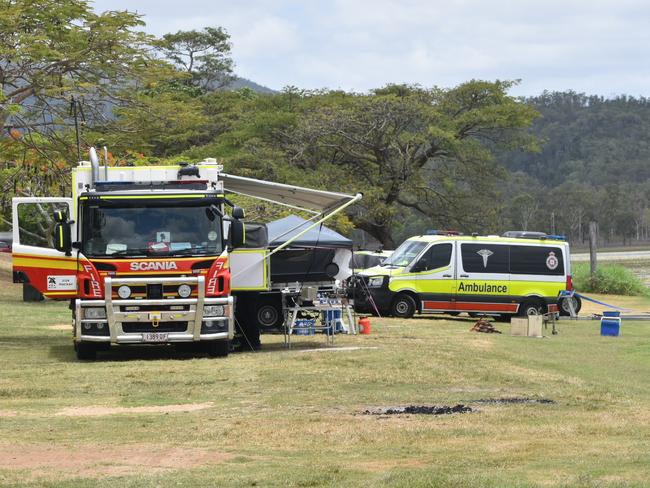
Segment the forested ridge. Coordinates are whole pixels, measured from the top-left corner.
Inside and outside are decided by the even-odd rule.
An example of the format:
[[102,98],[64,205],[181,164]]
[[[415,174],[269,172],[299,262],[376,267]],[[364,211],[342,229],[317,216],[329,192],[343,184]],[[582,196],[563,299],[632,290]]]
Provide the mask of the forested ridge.
[[[648,100],[623,96],[610,98],[573,93],[546,93],[524,100],[510,95],[514,81],[469,80],[454,87],[404,85],[388,85],[362,94],[335,90],[303,90],[292,85],[273,93],[237,78],[229,34],[221,26],[173,33],[157,38],[144,33],[144,18],[129,12],[96,12],[83,0],[0,0],[0,200],[3,230],[9,226],[11,196],[69,194],[70,170],[77,162],[76,130],[73,114],[77,111],[82,154],[91,145],[109,147],[111,165],[150,164],[218,157],[232,173],[330,190],[364,194],[363,201],[334,223],[340,231],[364,237],[391,248],[410,235],[431,229],[452,228],[467,232],[499,233],[511,229],[538,230],[564,234],[580,242],[590,219],[598,222],[602,240],[614,243],[648,239],[650,223],[650,157],[650,110]],[[277,209],[247,201],[255,218],[279,215]]]

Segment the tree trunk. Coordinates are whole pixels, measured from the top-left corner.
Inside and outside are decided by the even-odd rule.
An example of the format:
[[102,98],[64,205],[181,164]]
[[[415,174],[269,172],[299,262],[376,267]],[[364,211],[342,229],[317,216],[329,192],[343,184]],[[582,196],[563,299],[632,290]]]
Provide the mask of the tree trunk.
[[592,220],[589,224],[589,238],[590,260],[590,273],[592,277],[595,275],[597,268],[597,223]]
[[393,239],[389,229],[391,228],[390,223],[385,223],[384,225],[380,225],[366,222],[355,223],[357,227],[365,231],[380,242],[382,245],[383,249],[391,250],[395,249],[395,243]]

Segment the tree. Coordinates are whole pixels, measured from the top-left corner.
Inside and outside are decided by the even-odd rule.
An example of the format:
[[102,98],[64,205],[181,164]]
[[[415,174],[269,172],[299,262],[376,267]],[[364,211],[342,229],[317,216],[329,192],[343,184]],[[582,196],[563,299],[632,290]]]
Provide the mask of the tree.
[[401,207],[412,208],[443,226],[456,224],[466,228],[477,226],[483,227],[497,216],[496,185],[504,175],[492,157],[492,150],[497,147],[532,149],[535,143],[524,131],[536,116],[536,111],[506,94],[512,82],[471,81],[452,89],[426,89],[402,85],[388,86],[369,95],[360,95],[335,93],[321,96],[328,98],[299,117],[294,128],[280,134],[279,141],[284,145],[296,172],[310,172],[315,179],[331,188],[344,188],[350,191],[362,191],[365,197],[351,217],[355,225],[371,234],[387,248],[394,248],[392,232]]
[[[0,138],[10,138],[38,153],[42,161],[60,178],[67,176],[68,166],[60,167],[60,160],[72,159],[74,152],[74,138],[70,129],[73,125],[70,110],[70,101],[72,97],[83,102],[84,122],[91,128],[110,120],[114,108],[133,104],[138,91],[156,81],[169,79],[174,76],[174,70],[166,63],[154,57],[151,48],[153,38],[137,30],[143,23],[139,15],[128,12],[114,12],[94,13],[86,0],[0,0]],[[28,181],[35,193],[41,193],[46,189],[36,187]]]
[[222,27],[207,27],[200,31],[194,30],[165,34],[157,43],[158,48],[165,58],[172,62],[179,70],[189,74],[186,83],[204,90],[221,88],[228,85],[233,80],[233,68],[234,64],[230,56],[231,46],[227,32]]

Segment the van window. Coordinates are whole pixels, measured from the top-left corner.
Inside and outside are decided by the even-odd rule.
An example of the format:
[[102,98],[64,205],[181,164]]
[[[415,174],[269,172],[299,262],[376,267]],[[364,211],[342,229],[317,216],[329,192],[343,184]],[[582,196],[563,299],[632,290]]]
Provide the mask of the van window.
[[560,275],[564,275],[564,262],[562,249],[558,247],[536,246],[530,246],[523,245],[519,246],[511,246],[510,253],[510,269],[512,274]]
[[383,262],[383,265],[390,265],[403,267],[407,266],[417,257],[427,244],[426,242],[418,241],[405,241],[398,247],[390,257]]
[[441,244],[436,244],[429,248],[418,262],[418,268],[422,270],[432,270],[448,266],[450,264],[452,251],[452,243],[443,243]]
[[499,245],[484,243],[476,244],[461,244],[461,252],[463,268],[466,272],[483,273],[498,273],[505,274],[509,273],[509,246],[505,245]]

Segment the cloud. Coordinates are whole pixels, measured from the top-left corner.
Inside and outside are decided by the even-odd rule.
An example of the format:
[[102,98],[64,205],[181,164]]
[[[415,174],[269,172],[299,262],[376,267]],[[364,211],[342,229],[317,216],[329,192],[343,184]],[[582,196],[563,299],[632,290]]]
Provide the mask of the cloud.
[[[621,93],[650,95],[650,67],[645,50],[650,40],[650,31],[646,25],[650,12],[650,2],[630,0],[489,0],[327,0],[316,2],[303,2],[296,0],[252,0],[236,3],[219,0],[185,0],[182,5],[168,0],[145,0],[136,2],[139,12],[147,15],[148,29],[158,34],[179,29],[200,28],[207,25],[222,25],[231,34],[234,58],[240,74],[276,89],[291,84],[307,88],[325,87],[366,90],[392,82],[418,83],[427,86],[451,86],[472,78],[524,80],[515,91],[520,94],[534,94],[544,89],[572,89],[602,94]],[[97,8],[132,8],[133,3],[122,0],[98,0]]]

